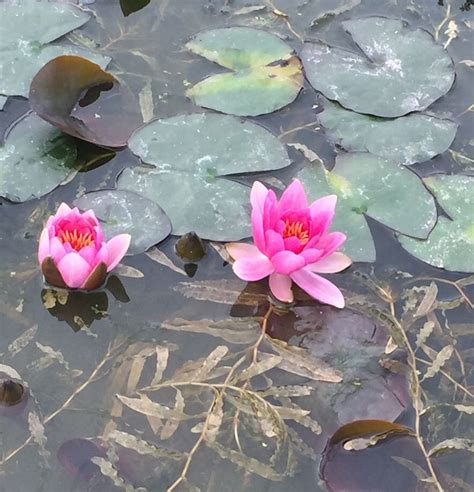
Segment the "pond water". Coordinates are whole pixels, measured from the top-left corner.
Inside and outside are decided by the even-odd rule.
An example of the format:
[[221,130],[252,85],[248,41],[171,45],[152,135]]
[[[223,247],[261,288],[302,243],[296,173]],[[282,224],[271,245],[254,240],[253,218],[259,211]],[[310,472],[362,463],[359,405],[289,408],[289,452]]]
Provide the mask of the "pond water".
[[[298,289],[294,307],[270,304],[267,280],[250,283],[237,279],[221,242],[249,230],[248,208],[242,206],[240,186],[210,197],[186,175],[176,172],[157,199],[180,234],[194,230],[217,241],[205,241],[206,255],[199,261],[184,261],[175,251],[177,236],[173,234],[146,253],[127,256],[102,289],[93,292],[67,291],[46,286],[37,261],[38,238],[45,222],[62,201],[71,204],[87,192],[115,188],[118,177],[131,189],[122,170],[141,166],[139,155],[149,152],[138,143],[112,150],[76,140],[79,172],[61,186],[32,199],[0,199],[0,382],[12,381],[25,391],[18,406],[0,407],[0,492],[149,490],[258,491],[359,491],[472,490],[474,486],[473,440],[473,277],[472,225],[474,193],[471,178],[474,167],[472,62],[474,17],[469,2],[457,0],[152,0],[148,2],[102,0],[78,5],[91,18],[59,41],[112,58],[107,69],[118,78],[128,100],[109,98],[107,109],[93,118],[110,117],[99,131],[109,136],[152,120],[208,111],[187,97],[185,91],[207,77],[228,71],[184,47],[195,34],[220,27],[243,26],[273,32],[303,59],[306,75],[301,92],[282,96],[275,112],[260,110],[274,95],[259,92],[248,98],[258,114],[243,118],[272,132],[262,156],[283,143],[290,160],[254,168],[220,166],[234,150],[219,143],[227,137],[223,129],[207,152],[215,155],[216,169],[206,169],[212,184],[216,174],[237,174],[234,180],[249,186],[257,178],[280,193],[297,173],[314,199],[325,192],[307,176],[322,161],[329,171],[345,150],[355,152],[335,166],[365,200],[350,202],[341,186],[337,213],[354,219],[336,219],[335,229],[357,231],[361,220],[365,236],[350,243],[356,261],[345,272],[329,276],[342,289],[347,305],[341,310],[318,303]],[[318,40],[362,55],[340,23],[374,16],[405,20],[411,30],[422,29],[430,33],[429,43],[443,47],[452,59],[456,78],[424,113],[457,123],[456,136],[443,147],[444,130],[430,139],[441,147],[421,158],[417,155],[397,175],[387,174],[374,186],[378,173],[357,158],[367,149],[379,164],[393,148],[404,155],[411,130],[424,139],[424,128],[382,130],[377,125],[383,116],[397,117],[415,108],[391,115],[382,112],[362,123],[373,127],[332,128],[317,118],[322,107],[329,116],[329,104],[315,88],[334,100],[343,81],[347,63],[313,76],[301,42]],[[32,178],[21,164],[36,159],[18,143],[1,165],[19,161],[13,172],[0,170],[0,193],[17,174],[16,190],[42,180],[41,171]],[[407,236],[427,237],[436,220],[432,191],[437,196],[438,226],[444,226],[443,208],[460,226],[441,229],[444,269],[436,261],[434,249],[424,253]],[[10,96],[0,114],[1,134],[30,109],[26,91],[2,92]],[[191,141],[184,130],[175,137],[167,166],[203,151],[196,135]],[[198,212],[220,196],[223,213],[235,218],[235,224],[199,220]],[[384,87],[355,79],[345,90],[370,94],[391,110]],[[427,177],[441,173],[463,177],[444,195]],[[417,73],[420,101],[428,78],[435,92],[445,73]],[[245,101],[223,92],[216,102],[238,109]],[[47,83],[52,101],[61,99],[60,74]],[[407,66],[425,40],[408,43]],[[156,221],[139,208],[132,219],[138,224]],[[408,35],[384,41],[396,52]],[[250,39],[247,49],[258,58],[260,54]],[[4,17],[0,30],[12,37]],[[2,66],[8,66],[6,50],[0,53]],[[204,105],[211,108],[216,87]],[[167,151],[158,146],[157,160]],[[401,76],[396,85],[411,83]],[[215,127],[227,128],[223,119]]]

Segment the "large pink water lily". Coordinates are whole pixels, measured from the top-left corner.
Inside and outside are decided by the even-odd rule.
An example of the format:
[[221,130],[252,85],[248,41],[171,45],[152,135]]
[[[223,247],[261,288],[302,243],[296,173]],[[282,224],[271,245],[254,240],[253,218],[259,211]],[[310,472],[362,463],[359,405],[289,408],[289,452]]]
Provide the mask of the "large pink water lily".
[[233,269],[237,276],[246,281],[257,281],[268,276],[270,288],[274,296],[282,302],[293,302],[292,282],[293,281],[314,298],[322,302],[340,308],[344,307],[344,299],[340,290],[332,283],[317,273],[334,273],[344,270],[351,264],[351,259],[344,254],[336,251],[346,239],[345,233],[329,231],[335,212],[337,197],[333,195],[325,196],[308,205],[306,193],[300,181],[295,179],[278,200],[275,193],[256,180],[251,192],[253,238],[255,245],[243,243],[229,243],[226,248],[234,260]]
[[62,203],[54,216],[51,216],[41,234],[39,244],[38,257],[44,277],[49,284],[59,287],[79,288],[90,290],[97,288],[103,283],[108,272],[114,269],[127,252],[131,238],[129,234],[120,234],[105,242],[102,228],[93,211],[89,210],[82,214],[77,208],[71,209],[67,204]]

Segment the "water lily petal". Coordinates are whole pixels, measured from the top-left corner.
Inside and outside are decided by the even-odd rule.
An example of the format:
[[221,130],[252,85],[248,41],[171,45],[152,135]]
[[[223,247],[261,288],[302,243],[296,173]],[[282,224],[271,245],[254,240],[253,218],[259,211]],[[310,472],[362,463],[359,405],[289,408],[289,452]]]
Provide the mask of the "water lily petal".
[[130,244],[131,238],[130,234],[120,234],[110,239],[107,243],[108,261],[107,266],[108,264],[107,273],[114,269],[125,255],[128,249]]
[[319,249],[311,248],[310,249],[306,249],[299,254],[304,258],[306,265],[314,263],[318,261],[324,253],[324,251]]
[[50,255],[49,234],[48,229],[44,228],[41,233],[39,242],[38,251],[38,259],[40,264],[43,262],[46,257]]
[[315,201],[310,205],[311,223],[311,236],[318,234],[324,234],[329,228],[334,217],[337,201],[337,195],[328,195]]
[[252,257],[259,258],[262,254],[257,247],[251,244],[243,243],[227,243],[226,246],[227,251],[234,260],[238,260],[244,258],[250,258]]
[[248,281],[257,281],[273,273],[274,268],[270,260],[264,255],[260,253],[260,256],[255,256],[243,258],[236,260],[233,265],[233,270],[236,275],[243,280]]
[[266,247],[265,254],[271,258],[275,254],[285,249],[285,245],[282,236],[273,230],[271,229],[266,231],[265,232],[265,239]]
[[292,273],[291,276],[292,280],[311,296],[319,301],[339,308],[343,308],[345,304],[344,298],[340,290],[336,286],[326,279],[313,273],[306,268],[304,268]]
[[278,212],[278,204],[276,196],[272,189],[267,194],[264,205],[263,218],[263,224],[264,230],[273,229],[276,224],[280,218]]
[[50,256],[52,257],[56,264],[65,256],[66,252],[66,250],[63,244],[57,237],[53,237],[50,241],[49,244]]
[[288,275],[295,271],[304,267],[305,266],[305,262],[304,258],[290,251],[285,250],[278,253],[271,258],[271,261],[274,267],[276,272],[286,275]]
[[279,300],[283,302],[293,302],[294,296],[291,288],[292,286],[292,281],[290,277],[286,275],[283,275],[275,272],[270,275],[269,280],[269,284],[271,291],[275,297]]
[[255,244],[259,250],[263,253],[266,247],[265,242],[264,230],[263,221],[263,217],[262,213],[258,208],[252,209],[251,218],[253,237]]
[[281,215],[288,210],[300,210],[308,208],[308,203],[305,190],[302,184],[298,179],[294,179],[293,181],[286,189],[283,193],[279,201],[279,211]]
[[291,251],[295,253],[299,253],[303,248],[303,246],[301,242],[298,238],[294,236],[291,236],[284,239],[284,243],[285,249]]
[[57,267],[66,285],[71,288],[80,288],[91,272],[91,265],[75,251],[65,255],[57,265]]
[[94,265],[94,261],[97,254],[97,251],[95,245],[90,245],[80,249],[78,252],[91,266]]
[[343,244],[346,239],[346,235],[341,232],[333,232],[323,237],[318,243],[318,248],[324,250],[324,257],[331,255],[335,251]]
[[352,260],[348,256],[343,253],[339,252],[335,252],[330,255],[320,260],[315,263],[307,265],[307,269],[315,273],[336,273],[346,269],[352,264]]
[[269,191],[261,182],[255,181],[253,184],[250,195],[250,199],[251,203],[253,209],[260,211],[263,215],[263,210],[266,197]]
[[71,209],[66,203],[62,202],[58,208],[54,216],[56,218],[60,218],[60,217],[68,215],[71,211]]

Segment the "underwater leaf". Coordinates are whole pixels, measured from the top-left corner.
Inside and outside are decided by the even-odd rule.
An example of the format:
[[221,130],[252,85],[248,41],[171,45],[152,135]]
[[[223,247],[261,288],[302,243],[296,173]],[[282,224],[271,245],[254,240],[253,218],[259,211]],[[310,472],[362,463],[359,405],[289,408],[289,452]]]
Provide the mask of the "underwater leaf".
[[[171,438],[179,427],[179,420],[174,419],[170,419],[164,424],[160,434],[160,439],[165,440]],[[176,388],[176,392],[174,410],[183,413],[185,406],[185,402],[182,394],[180,390]]]
[[290,103],[295,99],[302,87],[304,82],[301,62],[292,49],[278,37],[266,31],[245,27],[232,27],[211,30],[198,34],[185,45],[191,51],[234,71],[232,72],[215,75],[203,80],[187,91],[187,95],[198,105],[222,112],[243,116],[253,116],[272,112]]
[[433,331],[433,330],[435,326],[434,322],[430,321],[427,321],[423,326],[417,335],[415,343],[415,348],[418,348],[424,345],[427,340]]
[[453,406],[460,412],[465,413],[470,415],[474,415],[474,405],[466,405],[458,404]]
[[428,368],[421,381],[423,381],[427,379],[435,376],[450,358],[454,351],[454,347],[451,345],[447,345],[440,350],[437,354],[430,367]]
[[34,114],[30,113],[18,120],[6,135],[4,144],[0,149],[0,195],[12,201],[21,202],[40,197],[50,192],[70,176],[75,174],[73,167],[76,157],[76,146],[73,138],[63,134],[58,130]]
[[154,169],[139,167],[132,169],[125,169],[118,179],[117,188],[133,191],[160,204],[171,219],[174,234],[181,235],[194,230],[200,238],[224,241],[238,240],[251,234],[249,215],[249,188],[225,178],[226,175],[249,172],[266,171],[286,167],[290,163],[284,145],[273,135],[259,125],[230,116],[214,114],[188,114],[151,122],[134,133],[129,142],[129,147],[144,163],[155,165]]
[[183,269],[179,267],[162,251],[157,247],[153,247],[146,251],[146,255],[152,260],[162,265],[167,267],[176,272],[187,277],[186,273]]
[[107,240],[120,233],[127,233],[131,235],[131,243],[127,255],[133,255],[139,254],[147,250],[152,246],[164,240],[171,233],[171,222],[159,205],[154,202],[132,192],[120,190],[102,190],[88,193],[74,201],[74,205],[83,210],[93,209],[103,228]]
[[[335,167],[330,173],[322,165],[315,163],[299,172],[298,177],[304,184],[310,199],[313,200],[323,195],[335,193],[338,197],[337,209],[332,229],[346,233],[347,240],[341,249],[355,261],[375,262],[375,250],[371,234],[364,216],[364,214],[403,234],[425,239],[435,224],[437,214],[434,200],[417,175],[404,166],[367,153],[353,153],[337,155]],[[407,213],[407,210],[416,210],[416,213]]]
[[474,223],[472,211],[474,206],[474,177],[463,175],[446,175],[441,174],[425,177],[424,182],[435,195],[439,203],[451,218],[440,216],[436,225],[427,240],[422,241],[404,236],[399,236],[399,241],[406,250],[419,259],[431,265],[451,271],[474,272]]
[[39,453],[43,458],[47,462],[50,457],[50,452],[46,449],[47,439],[45,435],[45,431],[44,426],[36,412],[29,412],[28,417],[28,427],[33,441],[38,445],[39,449]]
[[338,104],[324,98],[320,98],[324,111],[318,114],[318,120],[325,129],[325,133],[335,143],[341,146],[348,151],[355,151],[368,152],[406,165],[426,161],[447,150],[453,141],[456,134],[457,124],[451,120],[438,118],[423,114],[412,114],[394,119],[384,119],[356,113],[345,109]]
[[426,316],[428,314],[434,309],[433,306],[436,300],[438,293],[438,288],[436,282],[431,282],[431,283],[426,292],[414,315],[415,318],[420,317]]
[[125,405],[135,411],[144,415],[168,419],[179,420],[187,419],[189,417],[181,411],[169,408],[156,402],[154,402],[144,395],[139,398],[131,398],[121,395],[116,395],[119,400]]
[[223,358],[229,351],[228,347],[222,345],[215,348],[207,357],[203,362],[201,366],[194,372],[193,377],[193,381],[205,380],[211,371],[220,363]]
[[205,438],[207,442],[211,442],[215,441],[219,430],[222,424],[224,415],[223,408],[223,398],[217,397],[215,401],[211,411],[208,417],[207,425],[207,429],[205,433]]
[[118,266],[114,269],[114,273],[120,276],[130,278],[142,278],[144,277],[144,273],[137,269],[128,265],[126,265],[121,263],[117,265]]
[[159,459],[166,457],[179,460],[182,459],[182,455],[178,451],[173,451],[158,447],[154,444],[150,443],[131,434],[113,429],[108,436],[108,439],[113,441],[123,447],[134,450],[141,455],[148,455]]
[[18,95],[27,97],[30,84],[35,74],[49,61],[59,56],[68,54],[82,56],[105,67],[111,58],[103,56],[73,45],[59,44],[47,45],[51,42],[86,23],[90,19],[89,15],[77,7],[64,3],[51,2],[44,0],[35,1],[29,0],[21,0],[16,2],[1,2],[0,7],[0,17],[2,21],[0,29],[0,94],[9,96]]
[[268,355],[258,362],[254,363],[244,370],[239,374],[238,381],[244,381],[266,372],[275,367],[279,365],[282,361],[282,356]]
[[453,438],[442,441],[429,450],[429,456],[434,456],[446,452],[454,450],[464,450],[474,452],[474,443],[471,439],[459,438]]
[[152,380],[150,384],[151,386],[159,384],[162,378],[164,372],[168,364],[169,355],[169,351],[168,347],[156,345],[156,357],[157,359],[156,364],[155,373]]
[[22,333],[22,334],[8,345],[8,351],[10,356],[13,357],[23,350],[33,340],[36,335],[39,325],[35,324]]
[[422,111],[447,92],[452,86],[454,79],[454,68],[452,60],[443,47],[437,44],[429,33],[421,29],[411,29],[401,20],[378,17],[367,17],[342,22],[342,26],[349,34],[363,55],[355,48],[351,51],[328,45],[322,42],[305,43],[301,56],[307,77],[314,88],[323,93],[328,99],[336,100],[345,107],[358,112],[387,117],[396,117],[415,111]]
[[48,62],[36,75],[31,82],[29,97],[31,108],[41,117],[66,133],[95,144],[110,147],[121,147],[125,146],[132,132],[142,124],[140,109],[131,95],[112,74],[104,71],[101,66],[79,56],[60,56]]

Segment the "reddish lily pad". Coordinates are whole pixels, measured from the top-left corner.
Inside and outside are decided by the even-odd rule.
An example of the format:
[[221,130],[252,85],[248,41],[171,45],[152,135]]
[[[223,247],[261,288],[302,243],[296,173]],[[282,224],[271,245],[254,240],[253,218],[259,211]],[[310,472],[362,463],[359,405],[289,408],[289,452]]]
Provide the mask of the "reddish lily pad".
[[29,97],[31,107],[42,118],[63,131],[80,139],[108,147],[121,147],[125,146],[131,133],[142,123],[138,108],[132,102],[131,98],[113,75],[105,71],[98,65],[78,56],[60,56],[49,62],[37,73],[32,82]]

